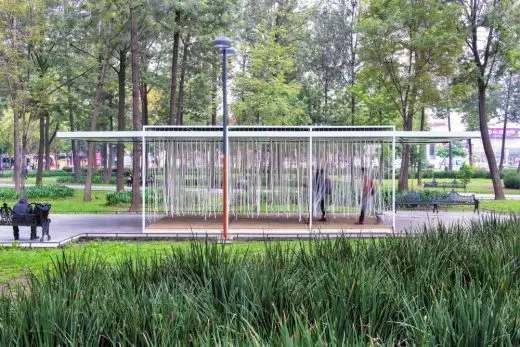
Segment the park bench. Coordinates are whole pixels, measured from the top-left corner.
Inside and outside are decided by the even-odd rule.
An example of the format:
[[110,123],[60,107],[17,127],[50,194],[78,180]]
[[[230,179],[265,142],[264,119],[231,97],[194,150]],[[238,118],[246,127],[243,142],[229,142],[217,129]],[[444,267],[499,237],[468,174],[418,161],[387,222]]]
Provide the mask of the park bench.
[[396,206],[408,206],[412,207],[423,206],[433,206],[433,212],[439,212],[439,205],[467,205],[474,206],[474,212],[479,212],[479,201],[474,194],[470,195],[462,195],[453,190],[446,195],[439,193],[431,193],[427,195],[416,191],[412,191],[396,196]]
[[41,204],[37,203],[33,204],[33,213],[21,214],[14,212],[5,202],[1,208],[0,206],[0,226],[19,226],[42,227],[42,234],[39,242],[44,242],[44,236],[47,235],[47,241],[51,239],[49,232],[50,224],[51,220],[48,218],[51,205],[49,204]]
[[444,190],[448,188],[452,189],[457,188],[462,188],[466,189],[466,183],[462,182],[460,182],[455,179],[451,182],[444,182],[438,183],[434,177],[433,181],[429,182],[424,182],[423,188],[443,188]]

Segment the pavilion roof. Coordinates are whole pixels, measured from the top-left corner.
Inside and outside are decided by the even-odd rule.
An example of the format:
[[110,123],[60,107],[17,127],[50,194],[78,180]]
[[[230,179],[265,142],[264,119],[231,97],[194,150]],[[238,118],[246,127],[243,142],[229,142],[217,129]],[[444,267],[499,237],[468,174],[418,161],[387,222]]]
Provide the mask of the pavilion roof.
[[[253,139],[251,138],[266,139],[274,138],[281,139],[309,138],[318,139],[347,139],[358,142],[363,140],[372,141],[393,141],[394,136],[397,143],[419,144],[436,143],[444,143],[456,140],[480,139],[480,132],[412,131],[396,131],[393,126],[300,126],[296,127],[284,126],[228,126],[228,132],[229,138]],[[222,126],[146,126],[143,131],[92,131],[58,132],[57,138],[92,141],[97,142],[131,142],[140,141],[144,138],[149,139],[165,139],[170,138],[190,140],[195,138],[218,139],[222,138]]]

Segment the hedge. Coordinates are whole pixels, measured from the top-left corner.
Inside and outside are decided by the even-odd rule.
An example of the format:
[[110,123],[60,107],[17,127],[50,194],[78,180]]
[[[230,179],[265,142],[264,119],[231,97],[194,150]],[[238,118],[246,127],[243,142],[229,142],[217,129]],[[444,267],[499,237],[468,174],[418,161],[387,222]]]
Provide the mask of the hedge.
[[[68,187],[62,185],[53,184],[49,185],[41,185],[30,187],[25,188],[25,197],[29,199],[36,198],[42,198],[53,199],[71,197],[74,195],[74,190]],[[8,188],[4,189],[0,189],[0,199],[5,200],[15,200],[19,198],[19,195],[14,188]]]
[[514,189],[520,189],[520,176],[516,174],[509,174],[504,177],[504,184],[505,188]]
[[[57,179],[57,183],[81,184],[85,184],[86,180],[86,176],[81,176],[79,180],[74,176],[68,176],[66,177],[60,177]],[[104,183],[103,176],[98,175],[94,175],[92,178],[92,183],[95,184],[102,184]],[[109,183],[107,184],[116,184],[116,177],[110,177]],[[125,177],[124,182],[126,183],[127,179]]]

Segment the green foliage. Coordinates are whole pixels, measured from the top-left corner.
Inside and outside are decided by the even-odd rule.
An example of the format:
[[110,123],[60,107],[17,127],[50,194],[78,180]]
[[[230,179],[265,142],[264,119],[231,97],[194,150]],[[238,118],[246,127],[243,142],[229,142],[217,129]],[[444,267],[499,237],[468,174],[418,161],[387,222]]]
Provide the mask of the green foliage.
[[[29,199],[38,198],[53,199],[57,199],[71,197],[74,195],[74,190],[68,187],[61,185],[52,184],[50,185],[39,185],[31,187],[27,187],[25,190],[25,197]],[[0,199],[9,200],[14,200],[19,198],[19,194],[15,190],[11,188],[7,188],[5,189],[0,189]]]
[[[43,170],[42,173],[42,177],[66,177],[71,175],[70,173],[66,171],[56,170]],[[2,174],[3,177],[13,177],[13,171],[4,171]],[[37,171],[31,170],[32,171],[28,171],[28,177],[36,177],[37,175]]]
[[247,74],[240,74],[235,81],[237,100],[234,105],[234,111],[239,124],[291,125],[309,124],[310,120],[305,114],[303,103],[299,96],[303,86],[294,78],[295,66],[295,46],[291,44],[285,45],[275,40],[275,32],[269,32],[265,40],[261,43],[250,47],[250,64]]
[[[56,181],[58,183],[82,184],[85,184],[86,180],[86,176],[82,176],[78,179],[77,180],[75,176],[67,176],[63,177],[59,177]],[[104,184],[103,177],[104,176],[98,175],[93,175],[92,178],[92,183],[95,184]],[[107,184],[116,184],[116,177],[110,177],[109,183]]]
[[[453,143],[452,146],[452,156],[455,157],[465,157],[467,154],[465,149],[459,144]],[[436,149],[436,155],[442,158],[448,158],[449,156],[449,146],[439,145]]]
[[413,345],[518,345],[517,322],[519,306],[516,291],[519,285],[514,258],[520,245],[518,219],[489,219],[446,227],[426,228],[417,236],[358,241],[341,238],[334,241],[311,241],[298,247],[280,244],[267,244],[261,253],[245,252],[213,243],[192,243],[188,249],[178,247],[146,257],[133,253],[117,261],[107,261],[100,257],[91,257],[86,253],[71,255],[65,253],[54,261],[52,268],[37,276],[30,276],[27,290],[21,290],[0,300],[0,344],[4,346],[21,344],[70,345],[90,346],[128,340],[137,345],[175,345],[182,341],[195,345],[372,345],[375,339],[387,345],[407,343]]
[[465,162],[461,165],[461,166],[457,174],[457,178],[459,179],[466,184],[468,184],[471,180],[473,173],[473,168]]
[[520,177],[518,174],[514,173],[512,174],[508,174],[505,176],[503,181],[504,183],[505,188],[514,189],[520,189]]
[[123,191],[125,192],[113,192],[106,194],[106,197],[107,205],[111,206],[115,206],[125,204],[130,204],[132,201],[132,192],[128,191]]

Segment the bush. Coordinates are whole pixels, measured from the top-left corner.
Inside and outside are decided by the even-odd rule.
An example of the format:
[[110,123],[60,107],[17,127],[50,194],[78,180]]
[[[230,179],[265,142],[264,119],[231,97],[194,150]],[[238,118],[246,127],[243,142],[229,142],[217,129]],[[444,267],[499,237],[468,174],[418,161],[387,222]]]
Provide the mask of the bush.
[[518,273],[519,219],[481,219],[455,226],[448,231],[442,224],[435,229],[427,227],[414,237],[392,237],[374,240],[353,241],[347,238],[339,238],[333,241],[317,240],[295,244],[266,243],[261,250],[245,252],[212,242],[196,242],[145,257],[141,253],[127,254],[114,261],[65,251],[39,276],[28,276],[27,290],[21,290],[0,299],[0,345],[101,346],[124,344],[140,346],[212,345],[231,346],[411,346],[415,345],[462,346],[518,346],[519,279]]
[[514,189],[520,189],[520,177],[519,175],[515,173],[516,174],[509,174],[505,176],[503,181],[504,183],[505,188]]
[[473,172],[473,168],[465,162],[461,165],[461,166],[458,173],[457,174],[457,178],[463,182],[467,185],[471,180],[471,179]]
[[[70,197],[74,196],[74,190],[68,187],[61,185],[52,184],[50,185],[39,185],[25,188],[25,197],[29,199],[40,198],[52,199],[56,199]],[[6,189],[0,189],[0,199],[9,200],[15,200],[19,198],[19,194],[14,190],[16,189],[8,188]]]
[[14,200],[18,199],[19,195],[14,188],[3,188],[1,189],[0,190],[0,204],[5,201],[8,200]]
[[490,179],[491,177],[489,170],[482,168],[473,168],[472,178],[483,179]]
[[132,192],[130,191],[126,191],[124,192],[115,192],[109,193],[106,195],[107,205],[114,206],[125,204],[130,204],[132,201]]

